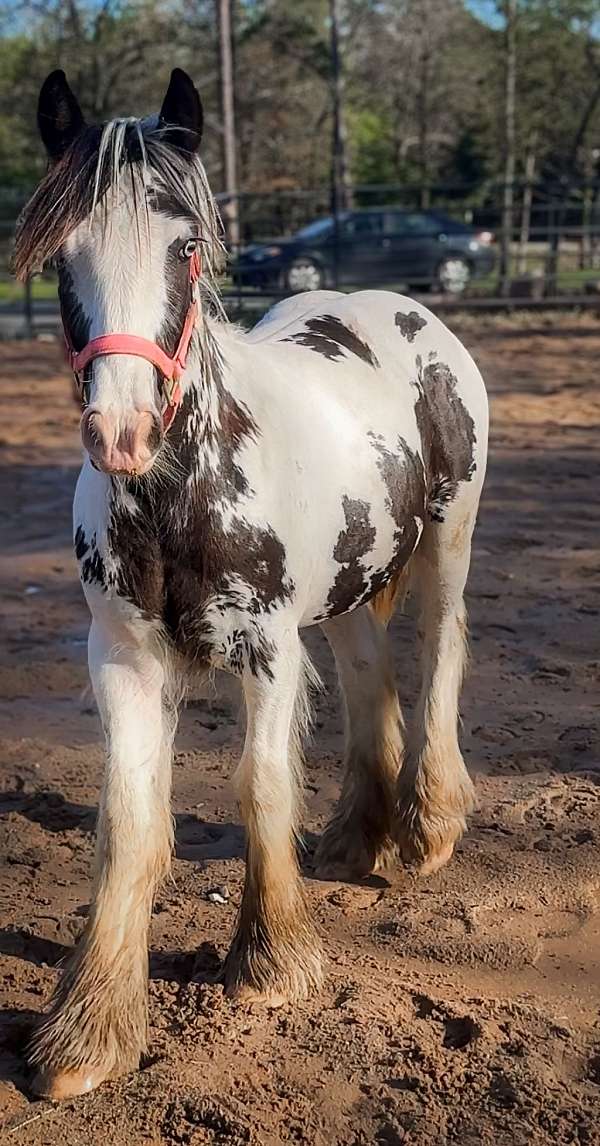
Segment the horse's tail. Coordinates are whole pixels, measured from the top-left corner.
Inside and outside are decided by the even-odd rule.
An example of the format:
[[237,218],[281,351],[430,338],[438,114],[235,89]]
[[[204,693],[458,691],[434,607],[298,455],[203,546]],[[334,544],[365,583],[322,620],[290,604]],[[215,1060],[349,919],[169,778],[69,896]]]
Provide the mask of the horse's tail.
[[406,565],[394,575],[385,587],[371,599],[370,605],[378,620],[387,628],[395,610],[398,605],[403,605],[410,586],[412,559],[409,559]]

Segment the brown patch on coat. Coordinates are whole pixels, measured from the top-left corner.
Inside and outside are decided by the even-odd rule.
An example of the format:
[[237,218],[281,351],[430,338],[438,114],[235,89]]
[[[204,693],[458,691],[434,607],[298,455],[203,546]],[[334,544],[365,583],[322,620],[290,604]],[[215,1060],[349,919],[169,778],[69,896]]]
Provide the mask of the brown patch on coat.
[[416,336],[422,328],[427,325],[426,319],[415,311],[405,313],[398,311],[395,316],[395,324],[399,330],[401,335],[406,338],[409,343],[414,342]]
[[324,315],[310,319],[305,322],[306,329],[290,335],[281,341],[290,341],[309,348],[333,361],[342,360],[346,357],[345,352],[353,354],[374,368],[379,367],[379,363],[372,349],[349,327],[344,324],[337,316]]
[[386,506],[395,524],[394,545],[395,563],[394,572],[403,567],[413,553],[420,536],[420,528],[416,521],[423,522],[425,511],[425,476],[422,460],[408,445],[402,437],[398,436],[396,449],[392,450],[387,447],[383,438],[374,434],[370,434],[371,441],[378,455],[377,465],[387,490]]
[[371,551],[377,533],[370,521],[368,503],[357,499],[352,499],[344,495],[342,503],[346,526],[339,534],[332,556],[342,567],[337,574],[327,599],[328,611],[327,615],[331,616],[346,611],[362,599],[368,584],[368,576],[360,561]]
[[446,364],[432,362],[424,367],[420,355],[417,360],[418,379],[416,383],[418,396],[414,409],[422,444],[428,491],[428,511],[431,519],[440,522],[444,520],[446,506],[454,500],[460,481],[470,481],[475,470],[474,445],[476,441],[474,421],[457,392],[457,379]]
[[378,467],[387,489],[386,506],[396,525],[392,558],[386,565],[372,573],[359,604],[365,604],[383,591],[394,576],[405,568],[419,541],[425,512],[425,485],[423,467],[420,457],[412,450],[400,435],[397,441],[397,449],[393,451],[387,447],[382,436],[370,432],[369,437],[379,456]]
[[78,525],[75,533],[74,544],[75,554],[80,566],[80,572],[81,580],[87,584],[96,584],[105,589],[108,587],[108,582],[105,564],[97,546],[96,534],[94,532],[88,539],[82,527]]

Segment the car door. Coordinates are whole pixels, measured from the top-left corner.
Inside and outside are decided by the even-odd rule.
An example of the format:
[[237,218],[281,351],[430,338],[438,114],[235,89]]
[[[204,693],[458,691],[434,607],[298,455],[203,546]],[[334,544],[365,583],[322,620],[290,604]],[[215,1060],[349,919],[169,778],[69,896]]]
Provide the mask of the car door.
[[359,211],[350,214],[339,221],[338,230],[338,255],[339,281],[353,285],[376,285],[381,279],[385,258],[382,244],[383,232],[383,212],[365,212]]
[[425,286],[431,282],[440,256],[440,224],[436,219],[422,212],[387,211],[384,217],[384,227],[382,243],[385,254],[385,273],[388,280]]

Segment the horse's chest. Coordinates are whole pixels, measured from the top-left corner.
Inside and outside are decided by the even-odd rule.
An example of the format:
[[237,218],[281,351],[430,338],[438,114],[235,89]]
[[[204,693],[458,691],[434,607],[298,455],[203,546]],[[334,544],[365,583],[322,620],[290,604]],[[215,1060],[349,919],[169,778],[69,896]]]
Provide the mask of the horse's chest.
[[207,577],[206,548],[200,539],[173,536],[167,529],[150,528],[146,520],[143,533],[131,523],[123,522],[112,527],[111,543],[118,572],[117,593],[128,600],[149,620],[157,621],[180,652],[190,653],[196,658],[203,654],[200,636],[202,615],[207,601],[214,592],[214,578]]
[[225,663],[239,642],[247,644],[248,633],[257,631],[264,617],[294,597],[295,585],[288,575],[285,547],[268,523],[256,525],[234,517],[225,531],[219,517],[204,513],[190,516],[185,527],[174,530],[167,519],[153,521],[147,514],[113,519],[110,539],[118,574],[117,591],[148,618],[159,623],[179,652],[195,662]]

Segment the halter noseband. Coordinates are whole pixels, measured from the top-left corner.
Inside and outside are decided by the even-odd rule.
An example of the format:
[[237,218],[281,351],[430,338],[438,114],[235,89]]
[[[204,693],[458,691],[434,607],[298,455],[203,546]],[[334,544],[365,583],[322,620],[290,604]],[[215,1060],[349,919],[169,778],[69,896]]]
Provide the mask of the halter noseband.
[[196,287],[201,274],[201,259],[198,251],[194,251],[190,260],[189,281],[192,288],[192,299],[185,318],[180,338],[173,357],[169,357],[156,343],[133,334],[105,334],[92,339],[79,351],[75,351],[70,342],[67,330],[63,323],[68,358],[79,390],[84,389],[80,374],[94,358],[110,355],[130,355],[146,359],[159,370],[163,377],[166,404],[163,414],[163,431],[168,431],[183,397],[179,380],[185,369],[189,347],[198,314]]

